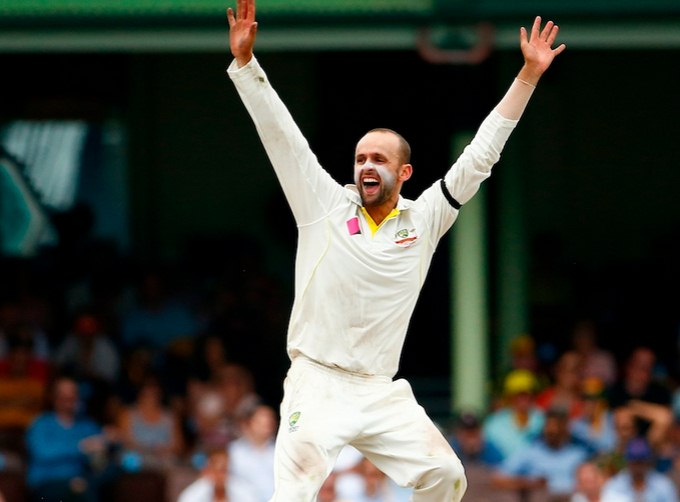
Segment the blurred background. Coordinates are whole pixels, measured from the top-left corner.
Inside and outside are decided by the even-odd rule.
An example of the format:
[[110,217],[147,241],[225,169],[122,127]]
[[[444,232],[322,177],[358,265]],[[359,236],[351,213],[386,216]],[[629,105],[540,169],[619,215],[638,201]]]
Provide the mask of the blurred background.
[[[514,340],[530,336],[543,363],[551,364],[570,343],[574,323],[587,318],[597,323],[599,343],[620,359],[642,340],[659,355],[659,371],[674,379],[679,372],[680,301],[679,290],[680,221],[677,111],[680,107],[680,4],[674,0],[621,1],[379,0],[259,0],[256,54],[324,166],[340,183],[351,182],[353,148],[358,138],[371,127],[389,127],[402,133],[412,145],[415,174],[403,191],[411,199],[440,177],[503,93],[522,64],[518,28],[531,25],[536,14],[556,21],[567,49],[548,70],[474,208],[464,208],[450,238],[441,243],[411,326],[400,368],[430,412],[443,417],[460,404],[485,406],[497,380],[510,368]],[[286,368],[285,329],[292,299],[295,226],[253,126],[225,72],[230,60],[224,2],[211,0],[0,0],[0,295],[5,333],[15,318],[36,326],[45,336],[45,352],[55,353],[83,310],[94,314],[124,360],[138,341],[134,329],[145,293],[177,304],[154,342],[178,361],[164,385],[184,393],[189,364],[199,341],[216,334],[230,357],[252,370],[257,391],[269,402],[277,405]],[[466,375],[475,381],[473,397],[455,385]],[[468,354],[480,367],[461,370],[455,362]],[[456,324],[472,312],[473,328]],[[473,281],[476,293],[466,297],[466,283]]]

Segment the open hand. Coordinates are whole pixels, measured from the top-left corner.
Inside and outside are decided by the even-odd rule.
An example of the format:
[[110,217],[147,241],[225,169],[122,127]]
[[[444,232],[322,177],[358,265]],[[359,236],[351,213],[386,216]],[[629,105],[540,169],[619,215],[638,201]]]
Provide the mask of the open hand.
[[230,30],[229,34],[231,51],[240,68],[248,63],[253,55],[253,49],[255,41],[257,29],[257,23],[255,20],[255,0],[237,0],[237,7],[236,14],[230,6],[227,10],[227,16]]
[[559,27],[549,20],[541,30],[541,17],[537,16],[534,21],[530,35],[524,27],[520,27],[520,46],[525,62],[525,67],[536,77],[540,77],[550,65],[556,56],[566,49],[566,44],[561,44],[553,49],[552,47],[559,31]]

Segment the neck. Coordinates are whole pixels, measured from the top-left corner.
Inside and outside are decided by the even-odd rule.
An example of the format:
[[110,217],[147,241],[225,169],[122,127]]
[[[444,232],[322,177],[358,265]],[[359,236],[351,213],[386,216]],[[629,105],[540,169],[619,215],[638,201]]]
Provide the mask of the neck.
[[515,413],[515,420],[518,425],[522,428],[523,428],[527,425],[529,418],[529,414],[527,410],[516,410]]
[[375,206],[371,207],[364,207],[372,219],[374,223],[378,226],[381,224],[390,212],[392,210],[388,210],[383,206],[378,207]]

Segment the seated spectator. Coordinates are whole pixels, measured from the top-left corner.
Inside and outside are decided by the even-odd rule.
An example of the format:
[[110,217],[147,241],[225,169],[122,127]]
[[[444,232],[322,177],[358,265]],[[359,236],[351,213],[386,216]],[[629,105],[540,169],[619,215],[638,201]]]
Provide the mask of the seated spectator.
[[545,488],[550,498],[565,498],[574,492],[575,473],[578,466],[588,459],[589,453],[585,447],[574,443],[570,440],[568,414],[565,410],[551,409],[546,414],[543,436],[526,447],[517,451],[505,460],[494,474],[493,481],[494,485],[500,489],[509,490],[517,492],[539,490]]
[[[594,462],[590,461],[586,461],[577,468],[575,475],[575,492],[569,500],[569,502],[602,502],[601,494],[606,478],[604,473],[600,467]],[[614,502],[612,499],[610,502]]]
[[653,452],[647,441],[643,438],[638,437],[630,441],[627,445],[625,455],[627,466],[607,481],[604,485],[602,491],[601,502],[610,502],[614,500],[624,502],[679,502],[678,494],[675,486],[669,477],[654,470],[653,465]]
[[181,492],[177,502],[255,502],[259,499],[253,494],[255,489],[242,480],[230,474],[228,450],[220,448],[208,452],[206,461],[199,477]]
[[666,438],[673,421],[672,411],[669,406],[633,399],[628,402],[626,407],[635,418],[638,425],[639,435],[645,438],[655,451],[662,446]]
[[568,410],[570,419],[574,419],[581,415],[583,411],[583,402],[581,397],[582,377],[582,371],[583,367],[580,355],[574,351],[567,351],[560,356],[554,366],[553,370],[553,383],[547,388],[539,392],[536,398],[536,405],[545,411],[553,407],[557,407]]
[[255,391],[252,375],[249,369],[239,364],[233,363],[225,363],[218,371],[215,379],[202,385],[191,387],[193,395],[188,396],[189,406],[189,424],[195,439],[194,450],[203,451],[220,447],[225,447],[239,435],[239,421],[241,417],[260,402],[260,397]]
[[107,441],[100,426],[94,421],[86,416],[79,414],[79,397],[77,384],[73,379],[61,377],[54,382],[52,396],[53,410],[44,412],[37,417],[27,430],[26,438],[28,455],[28,466],[27,481],[34,502],[55,500],[85,501],[96,500],[98,490],[107,467]]
[[544,422],[544,412],[535,405],[534,398],[537,386],[537,380],[532,372],[525,370],[514,370],[506,376],[504,383],[504,405],[491,413],[484,419],[482,429],[484,437],[498,449],[504,458],[529,445],[541,434]]
[[54,362],[61,372],[68,374],[79,380],[101,380],[111,385],[118,378],[120,363],[118,351],[111,339],[102,330],[101,323],[95,315],[89,312],[83,312],[76,316],[71,330],[56,349],[54,356]]
[[268,502],[274,492],[274,445],[278,422],[278,418],[273,408],[263,404],[257,406],[243,416],[240,422],[240,436],[228,445],[231,462],[231,471],[235,476],[245,480],[255,488],[258,502]]
[[55,370],[59,375],[71,377],[78,383],[80,398],[89,416],[101,424],[111,425],[116,419],[111,413],[111,402],[114,397],[114,385],[119,372],[119,356],[116,348],[108,337],[102,333],[98,319],[92,313],[84,312],[77,315],[74,319],[72,329],[58,347],[54,355]]
[[469,412],[464,412],[458,416],[453,429],[453,435],[448,440],[461,461],[466,465],[466,468],[472,464],[480,464],[486,466],[496,466],[503,460],[503,456],[499,449],[492,443],[486,440],[482,430],[482,423],[476,414]]
[[671,393],[669,388],[654,379],[654,370],[656,362],[656,357],[653,351],[648,347],[640,346],[633,349],[626,360],[622,378],[607,389],[607,398],[612,410],[622,406],[631,406],[638,423],[637,427],[640,434],[646,436],[650,428],[654,424],[656,429],[651,432],[652,437],[647,437],[655,448],[659,439],[665,434],[662,428],[670,426],[671,412]]
[[583,412],[581,416],[571,421],[571,433],[573,438],[587,447],[595,454],[608,452],[613,450],[616,444],[616,434],[613,415],[604,396],[605,385],[600,379],[590,377],[583,380],[582,387]]
[[613,385],[617,377],[617,372],[616,361],[612,353],[601,348],[598,344],[598,333],[596,323],[589,319],[582,319],[575,323],[572,330],[572,346],[574,351],[581,356],[583,367],[583,378],[595,378],[600,380],[607,386]]
[[133,463],[135,468],[159,470],[163,471],[172,467],[177,463],[183,452],[184,442],[180,420],[164,401],[163,390],[155,377],[149,375],[139,390],[138,396],[135,402],[123,408],[118,418],[118,426],[124,451],[124,459],[136,459]]

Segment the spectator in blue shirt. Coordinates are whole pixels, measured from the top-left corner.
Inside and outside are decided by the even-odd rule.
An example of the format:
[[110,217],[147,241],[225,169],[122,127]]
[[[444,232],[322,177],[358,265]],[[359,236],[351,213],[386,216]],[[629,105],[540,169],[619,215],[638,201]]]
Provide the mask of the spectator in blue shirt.
[[652,502],[679,502],[678,493],[675,485],[668,476],[654,470],[653,465],[653,452],[646,439],[638,437],[631,440],[626,447],[625,455],[627,466],[607,481],[603,487],[601,499],[602,502],[635,502],[639,501]]
[[500,451],[504,458],[511,456],[514,452],[524,449],[541,435],[544,425],[544,411],[536,406],[535,397],[538,386],[538,381],[534,373],[525,369],[517,369],[510,372],[504,379],[503,392],[505,400],[504,404],[490,413],[485,419],[482,425],[482,429],[485,439],[491,443]]
[[88,502],[97,500],[96,493],[90,474],[93,470],[103,470],[106,453],[106,443],[100,427],[95,421],[78,413],[80,402],[77,383],[71,378],[61,377],[54,382],[52,394],[53,410],[41,413],[29,427],[26,434],[28,461],[27,481],[31,492],[32,500],[39,501]]
[[574,492],[575,485],[575,474],[578,467],[589,458],[589,451],[583,446],[572,442],[569,431],[569,418],[566,410],[558,409],[550,409],[546,414],[542,437],[526,447],[519,450],[505,460],[494,474],[493,483],[497,488],[522,492],[530,492],[534,490],[546,488],[549,497],[567,496]]
[[482,429],[482,424],[479,418],[475,413],[469,412],[463,412],[457,418],[452,435],[449,440],[451,445],[465,466],[471,463],[478,463],[488,466],[497,466],[503,459],[503,454],[494,444],[485,439]]

